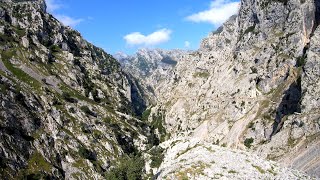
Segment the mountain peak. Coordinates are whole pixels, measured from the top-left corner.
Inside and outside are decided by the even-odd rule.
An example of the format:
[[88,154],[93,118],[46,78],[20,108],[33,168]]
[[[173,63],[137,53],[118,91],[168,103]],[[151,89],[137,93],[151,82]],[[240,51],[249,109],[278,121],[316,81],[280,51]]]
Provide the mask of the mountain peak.
[[46,12],[47,6],[45,0],[0,0],[0,2],[9,3],[16,3],[14,4],[23,3],[31,4],[35,5],[44,12]]
[[[320,28],[316,22],[320,16],[317,3],[311,0],[264,0],[257,2],[253,0],[242,0],[238,16],[233,16],[214,32],[210,33],[201,43],[200,49],[196,51],[152,49],[144,48],[131,55],[120,52],[114,55],[120,63],[102,49],[95,46],[82,38],[81,34],[70,27],[66,27],[51,15],[46,13],[46,0],[0,0],[0,85],[0,179],[150,179],[156,174],[155,179],[312,179],[305,174],[320,177],[319,167],[320,101]],[[303,173],[298,172],[289,168],[295,168]]]

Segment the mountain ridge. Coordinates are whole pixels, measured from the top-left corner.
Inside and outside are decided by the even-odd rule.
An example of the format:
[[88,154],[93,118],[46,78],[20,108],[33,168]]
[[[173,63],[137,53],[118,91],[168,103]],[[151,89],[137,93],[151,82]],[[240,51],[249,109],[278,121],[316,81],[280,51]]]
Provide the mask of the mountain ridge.
[[78,32],[64,26],[45,10],[46,6],[43,0],[20,1],[2,0],[0,4],[0,47],[1,51],[0,72],[0,94],[1,98],[0,115],[0,168],[0,177],[4,179],[26,178],[41,179],[181,179],[218,179],[239,178],[310,179],[319,177],[319,134],[320,130],[319,95],[319,41],[320,32],[317,19],[319,15],[319,2],[290,0],[286,1],[262,1],[242,0],[239,14],[230,18],[226,23],[203,39],[199,50],[195,51],[148,49],[142,49],[132,56],[118,55],[119,63],[114,57],[84,40]]
[[[46,13],[44,1],[1,1],[0,5],[1,45],[1,61],[0,65],[1,83],[1,103],[0,112],[1,122],[0,126],[1,140],[0,144],[1,150],[1,179],[29,178],[40,179],[46,178],[53,179],[71,179],[75,178],[102,179],[107,176],[111,166],[117,166],[116,160],[121,156],[127,161],[135,159],[128,156],[130,154],[136,155],[139,148],[145,149],[149,142],[156,140],[150,132],[150,126],[134,117],[139,117],[148,103],[146,97],[142,97],[136,80],[122,71],[119,63],[110,55],[89,43],[81,37],[80,33],[64,26],[51,15]],[[142,177],[140,173],[133,176]],[[143,168],[137,167],[140,172]]]
[[[244,149],[270,160],[280,161],[283,165],[299,169],[313,175],[319,176],[318,172],[319,166],[316,162],[318,158],[319,134],[319,109],[318,102],[319,88],[315,87],[319,84],[318,71],[318,54],[314,52],[318,46],[317,42],[319,29],[318,25],[319,7],[319,1],[257,1],[243,0],[240,7],[239,14],[230,18],[226,23],[203,39],[199,50],[186,55],[160,82],[146,80],[153,87],[158,100],[157,105],[151,108],[151,114],[160,111],[165,111],[164,120],[166,130],[172,140],[196,140],[200,144],[209,142],[236,149]],[[177,146],[164,145],[165,149],[178,148]],[[173,159],[171,163],[177,163]]]

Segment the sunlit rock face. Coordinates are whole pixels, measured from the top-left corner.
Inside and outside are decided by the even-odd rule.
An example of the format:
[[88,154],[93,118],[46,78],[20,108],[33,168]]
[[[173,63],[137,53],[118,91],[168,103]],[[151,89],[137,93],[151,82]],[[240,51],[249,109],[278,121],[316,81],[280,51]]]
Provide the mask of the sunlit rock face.
[[150,133],[149,125],[137,119],[148,105],[148,101],[138,87],[140,85],[132,77],[122,71],[119,63],[110,55],[84,40],[78,32],[64,26],[51,15],[46,12],[46,6],[44,0],[35,0],[33,1],[0,1],[0,8],[0,103],[0,153],[1,165],[0,179],[30,178],[35,179],[103,179],[105,174],[120,156],[144,150],[148,144],[147,137]]
[[1,179],[27,178],[34,179],[117,179],[121,177],[137,179],[214,179],[309,179],[313,176],[320,176],[319,163],[320,101],[319,38],[319,2],[308,0],[260,1],[246,0],[241,1],[239,13],[233,16],[219,28],[203,39],[199,49],[195,51],[148,49],[142,49],[132,56],[118,54],[114,57],[83,39],[80,33],[64,26],[47,12],[44,0],[24,1],[2,0],[0,6],[0,155]]
[[[163,75],[159,70],[152,71],[150,76],[144,77],[138,76],[154,89],[158,105],[151,107],[151,114],[162,112],[167,139],[191,139],[200,142],[213,143],[236,149],[248,150],[264,158],[277,161],[286,166],[298,169],[313,175],[319,175],[319,164],[317,160],[319,156],[319,93],[319,50],[319,1],[311,1],[290,0],[282,1],[261,1],[242,0],[238,14],[233,16],[219,28],[202,40],[199,51],[185,53],[179,57],[176,65]],[[144,71],[135,64],[130,63],[137,74]],[[162,77],[157,81],[151,81],[152,77]],[[150,122],[154,118],[150,115]]]

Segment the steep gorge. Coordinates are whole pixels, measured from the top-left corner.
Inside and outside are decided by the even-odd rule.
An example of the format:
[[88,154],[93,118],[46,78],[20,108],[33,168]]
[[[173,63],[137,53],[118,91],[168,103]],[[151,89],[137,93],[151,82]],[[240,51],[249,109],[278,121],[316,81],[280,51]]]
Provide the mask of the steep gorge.
[[[250,0],[242,0],[238,15],[233,16],[219,28],[202,41],[200,49],[191,53],[186,53],[177,59],[177,64],[169,69],[167,74],[159,74],[164,68],[160,67],[147,77],[139,77],[153,87],[158,100],[156,106],[150,107],[151,114],[148,121],[152,121],[152,114],[156,114],[160,111],[165,112],[163,124],[166,130],[167,140],[160,145],[168,150],[164,162],[158,172],[167,171],[171,165],[176,163],[182,165],[173,172],[182,171],[189,164],[183,161],[179,162],[176,158],[171,157],[170,153],[189,151],[196,141],[199,146],[210,143],[235,149],[244,149],[267,159],[277,161],[286,166],[295,168],[313,175],[319,176],[319,116],[319,67],[318,44],[319,29],[318,25],[319,19],[319,1],[302,1],[290,0],[286,1]],[[137,67],[129,69],[139,71],[144,71]],[[171,178],[178,174],[169,174]],[[153,77],[160,77],[155,82]],[[207,179],[210,174],[206,171]]]
[[[307,176],[319,176],[320,88],[320,53],[319,2],[308,0],[271,1],[267,0],[242,0],[239,12],[202,41],[200,49],[194,52],[177,50],[140,50],[135,57],[117,56],[123,67],[110,55],[84,40],[78,32],[62,25],[51,15],[46,12],[46,3],[42,0],[0,0],[0,7],[0,102],[0,179],[148,179],[152,178],[165,179],[231,179],[252,178],[283,179],[311,179]],[[278,163],[288,167],[281,167]]]
[[[51,15],[46,12],[46,5],[43,0],[21,1],[0,1],[0,91],[1,102],[0,111],[0,179],[102,179],[107,176],[111,166],[117,166],[119,157],[123,157],[128,162],[135,160],[140,151],[147,149],[157,139],[152,133],[149,124],[138,119],[148,105],[149,100],[140,89],[139,84],[136,79],[122,71],[119,63],[109,54],[89,43],[81,37],[80,33],[64,26]],[[138,169],[136,174],[131,174],[132,177],[141,177],[142,165]]]

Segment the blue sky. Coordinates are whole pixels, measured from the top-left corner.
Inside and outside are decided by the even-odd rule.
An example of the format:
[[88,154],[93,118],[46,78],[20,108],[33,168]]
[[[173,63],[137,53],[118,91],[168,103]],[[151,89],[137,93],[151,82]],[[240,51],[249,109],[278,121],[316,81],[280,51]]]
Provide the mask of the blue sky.
[[197,49],[202,38],[206,37],[208,33],[214,30],[222,24],[227,18],[236,13],[239,5],[238,1],[230,0],[205,0],[201,1],[195,0],[153,0],[111,0],[46,0],[48,6],[47,10],[63,23],[72,27],[80,32],[84,38],[96,45],[104,49],[109,53],[113,54],[119,52],[124,52],[128,54],[132,54],[139,48],[187,49]]

